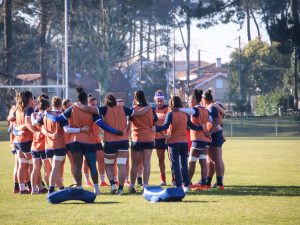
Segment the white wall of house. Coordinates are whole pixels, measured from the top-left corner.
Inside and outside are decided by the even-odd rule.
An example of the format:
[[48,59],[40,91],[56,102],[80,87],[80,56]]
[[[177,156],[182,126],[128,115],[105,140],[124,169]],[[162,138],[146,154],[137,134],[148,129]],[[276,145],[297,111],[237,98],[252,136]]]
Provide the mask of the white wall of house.
[[195,85],[196,88],[199,88],[203,90],[206,90],[210,88],[213,88],[213,94],[216,100],[219,100],[223,102],[225,101],[225,97],[227,96],[229,88],[228,85],[228,78],[225,77],[221,75],[218,76],[200,85]]

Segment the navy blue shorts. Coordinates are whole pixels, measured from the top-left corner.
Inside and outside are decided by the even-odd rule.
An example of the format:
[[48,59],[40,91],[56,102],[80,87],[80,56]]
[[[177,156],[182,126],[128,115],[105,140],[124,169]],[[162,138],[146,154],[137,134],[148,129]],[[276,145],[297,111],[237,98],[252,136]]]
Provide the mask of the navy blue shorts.
[[211,134],[212,142],[210,146],[215,147],[222,147],[222,145],[224,142],[224,138],[222,132],[223,131],[218,131],[216,132]]
[[103,151],[103,148],[102,143],[96,143],[95,145],[96,151],[101,150]]
[[70,151],[70,144],[66,144],[66,152]]
[[81,153],[88,152],[94,152],[96,151],[95,144],[90,144],[75,142],[71,143],[70,144],[70,149],[72,153],[81,152]]
[[166,139],[155,139],[154,144],[155,149],[167,149]]
[[46,152],[47,159],[48,158],[53,158],[53,156],[65,156],[66,154],[66,149],[64,148],[60,149],[53,149],[49,150],[51,149],[46,149],[45,153]]
[[124,141],[108,142],[104,142],[104,153],[107,154],[116,154],[118,150],[125,150],[123,151],[127,150],[128,152],[129,144],[128,140],[126,140]]
[[152,150],[154,147],[154,142],[131,142],[131,149],[134,151],[143,151],[145,149]]
[[31,149],[32,141],[28,141],[26,142],[14,143],[14,149],[17,151],[22,151],[24,153],[30,153],[31,151]]
[[201,150],[205,148],[207,148],[211,145],[210,144],[209,142],[198,141],[194,140],[196,141],[192,141],[192,146],[191,146],[192,148],[197,150]]
[[16,155],[17,153],[17,151],[15,149],[11,151],[13,155]]
[[35,159],[40,159],[44,160],[47,159],[46,152],[44,151],[40,151],[32,150],[31,153],[32,153],[32,157]]

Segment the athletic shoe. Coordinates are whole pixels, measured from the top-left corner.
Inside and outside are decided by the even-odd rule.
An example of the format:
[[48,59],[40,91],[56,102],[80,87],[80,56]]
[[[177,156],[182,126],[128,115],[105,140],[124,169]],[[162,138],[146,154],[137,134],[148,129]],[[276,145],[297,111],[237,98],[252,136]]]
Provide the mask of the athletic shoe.
[[188,191],[190,190],[189,187],[183,187],[184,193],[190,192]]
[[100,186],[105,187],[110,186],[104,181],[100,183]]
[[87,188],[92,187],[93,187],[93,184],[89,181],[85,183],[85,187],[89,187]]
[[216,188],[218,186],[217,183],[215,183],[209,186],[212,188]]
[[94,190],[94,193],[97,195],[101,195],[101,193],[100,189],[97,191]]
[[117,190],[117,187],[114,183],[111,187],[111,194],[116,194]]
[[217,189],[220,190],[224,190],[224,188],[225,190],[224,185],[220,186],[217,186]]
[[129,181],[125,181],[124,185],[125,187],[129,187],[130,186],[130,182]]
[[139,186],[143,186],[143,182],[142,177],[138,177],[137,180],[137,185]]
[[196,187],[194,189],[199,191],[204,190],[208,190],[208,186],[206,185],[201,184]]
[[18,189],[14,189],[13,193],[16,194],[17,194],[21,191]]
[[166,182],[162,182],[161,181],[160,186],[166,186]]
[[122,190],[118,190],[117,193],[117,195],[123,195],[124,191]]
[[45,188],[42,189],[37,192],[40,194],[44,194],[48,192],[49,191]]
[[137,193],[135,188],[134,187],[130,187],[129,192],[132,193]]
[[194,189],[202,185],[198,183],[194,183],[196,184],[190,184],[189,188],[192,189]]
[[27,190],[22,190],[24,191],[20,191],[19,194],[30,194],[32,193]]

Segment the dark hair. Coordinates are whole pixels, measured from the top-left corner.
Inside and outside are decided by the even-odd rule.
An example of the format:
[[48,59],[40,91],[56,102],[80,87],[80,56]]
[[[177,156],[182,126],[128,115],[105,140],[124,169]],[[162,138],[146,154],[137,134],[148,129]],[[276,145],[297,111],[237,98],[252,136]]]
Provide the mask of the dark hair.
[[213,100],[212,91],[213,90],[210,89],[206,90],[204,96],[205,100],[209,101],[210,102],[214,101]]
[[25,91],[17,93],[16,98],[16,106],[18,110],[23,111],[24,111],[25,107],[28,106],[29,102],[29,99],[33,97],[31,92],[29,91]]
[[62,102],[62,106],[66,108],[67,108],[67,104],[70,102],[73,102],[69,99],[64,99]]
[[104,104],[111,107],[116,106],[117,104],[115,96],[111,93],[107,93],[104,99]]
[[145,106],[147,105],[147,103],[145,95],[143,91],[141,90],[137,90],[136,92],[135,90],[134,97],[135,99],[140,105]]
[[91,95],[93,94],[89,94],[88,97],[88,101],[89,103],[93,101],[94,101],[98,100],[96,98]]
[[38,104],[42,98],[43,99],[49,100],[49,96],[47,94],[43,93],[42,94],[38,96],[37,101]]
[[182,107],[182,103],[181,100],[179,96],[173,96],[169,101],[169,107],[170,109],[175,108],[180,108]]
[[79,87],[77,89],[76,87],[77,97],[78,101],[83,104],[87,104],[88,97],[86,93],[87,92],[84,92],[83,88]]
[[197,101],[197,103],[201,102],[203,93],[203,90],[199,89],[194,89],[191,96]]
[[52,99],[52,105],[55,107],[61,107],[62,105],[62,99],[60,97],[56,96],[55,95]]
[[49,100],[43,98],[39,100],[38,105],[38,109],[41,110],[45,110],[49,108],[50,107],[50,103]]

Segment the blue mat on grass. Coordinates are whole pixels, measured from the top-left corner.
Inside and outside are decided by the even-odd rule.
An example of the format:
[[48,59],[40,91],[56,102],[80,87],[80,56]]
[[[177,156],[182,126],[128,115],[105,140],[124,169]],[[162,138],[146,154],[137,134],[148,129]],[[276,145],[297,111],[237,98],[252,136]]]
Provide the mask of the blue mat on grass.
[[145,187],[143,193],[144,198],[149,201],[154,202],[165,202],[182,201],[182,200],[185,196],[185,194],[182,188],[167,188],[165,189],[159,186],[154,186],[152,187]]
[[67,201],[74,200],[82,201],[86,203],[92,203],[94,202],[96,198],[96,194],[92,192],[83,189],[75,188],[67,188],[56,192],[54,192],[49,195],[48,195],[47,199],[49,203],[56,204]]

